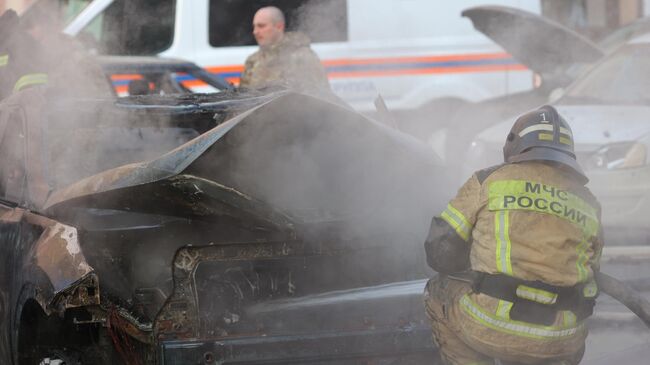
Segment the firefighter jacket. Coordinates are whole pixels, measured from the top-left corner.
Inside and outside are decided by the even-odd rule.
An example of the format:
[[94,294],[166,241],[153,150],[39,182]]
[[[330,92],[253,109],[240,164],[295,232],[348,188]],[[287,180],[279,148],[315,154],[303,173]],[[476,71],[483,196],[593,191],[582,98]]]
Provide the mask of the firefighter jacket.
[[112,97],[113,93],[108,78],[94,58],[74,39],[55,30],[50,29],[37,39],[21,25],[15,12],[7,11],[0,18],[0,45],[0,100],[14,93],[35,86],[47,85],[52,94],[76,97]]
[[514,285],[512,292],[513,299],[506,300],[474,290],[463,294],[452,304],[458,308],[458,321],[462,323],[470,342],[476,347],[504,346],[508,343],[520,344],[522,352],[569,353],[585,343],[586,330],[574,309],[553,310],[546,323],[539,323],[528,317],[533,311],[514,311],[518,302],[533,303],[525,308],[554,308],[560,292],[575,288],[584,298],[595,298],[597,291],[593,277],[594,270],[598,270],[603,241],[600,225],[600,207],[596,199],[571,171],[549,163],[530,161],[521,163],[501,165],[477,172],[464,184],[439,217],[433,219],[430,232],[425,245],[428,263],[435,270],[446,274],[469,269],[489,277],[505,278],[504,282],[535,283],[540,285]]
[[4,34],[0,42],[0,101],[13,93],[24,89],[31,86],[47,84],[48,78],[45,61],[46,57],[40,50],[37,41],[33,39],[30,35],[23,31],[18,22],[18,17],[11,11],[7,11],[0,18],[0,34]]
[[240,86],[254,89],[271,86],[283,86],[297,91],[313,93],[329,92],[330,88],[325,71],[318,57],[310,48],[310,40],[306,35],[296,32],[286,32],[279,43],[266,47],[262,47],[256,52],[247,58],[244,71],[240,82]]

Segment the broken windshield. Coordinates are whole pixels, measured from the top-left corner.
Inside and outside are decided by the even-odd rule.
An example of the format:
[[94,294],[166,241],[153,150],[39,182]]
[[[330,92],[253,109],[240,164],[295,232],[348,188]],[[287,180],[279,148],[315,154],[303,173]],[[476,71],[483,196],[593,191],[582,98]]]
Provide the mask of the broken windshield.
[[112,109],[94,113],[91,108],[87,113],[82,110],[75,113],[63,113],[53,116],[45,129],[47,137],[46,142],[49,161],[48,165],[50,185],[55,189],[64,187],[81,179],[106,170],[132,163],[152,160],[168,152],[199,135],[195,123],[174,120],[173,116],[156,113],[147,114],[140,111]]

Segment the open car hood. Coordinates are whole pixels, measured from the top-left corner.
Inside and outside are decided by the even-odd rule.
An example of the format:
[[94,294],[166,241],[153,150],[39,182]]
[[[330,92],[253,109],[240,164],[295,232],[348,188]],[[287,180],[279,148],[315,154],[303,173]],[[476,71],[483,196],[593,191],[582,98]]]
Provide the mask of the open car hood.
[[534,71],[542,75],[553,73],[567,68],[575,63],[593,63],[605,55],[593,42],[573,31],[559,24],[538,15],[514,8],[499,6],[477,6],[463,11],[462,16],[467,17],[472,21],[475,28],[486,35],[512,55],[516,59]]
[[225,216],[253,219],[261,225],[289,228],[296,223],[343,221],[369,229],[403,220],[405,212],[420,211],[427,221],[439,208],[430,202],[444,201],[437,186],[446,175],[438,174],[440,162],[433,152],[415,139],[370,120],[353,111],[314,97],[293,93],[281,93],[269,101],[251,108],[156,159],[117,167],[83,179],[51,194],[43,208],[55,214],[77,207],[121,210],[207,219]]

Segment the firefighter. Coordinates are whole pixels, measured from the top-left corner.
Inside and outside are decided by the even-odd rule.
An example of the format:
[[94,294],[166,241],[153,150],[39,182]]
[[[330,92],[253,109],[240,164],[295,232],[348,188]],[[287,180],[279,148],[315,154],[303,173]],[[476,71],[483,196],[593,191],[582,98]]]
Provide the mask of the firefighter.
[[71,38],[60,32],[60,25],[56,20],[57,3],[42,0],[32,5],[20,19],[13,10],[6,11],[0,18],[0,30],[3,35],[0,40],[0,99],[30,87],[47,85],[53,94],[81,97],[112,97],[112,91],[107,77],[94,59]]
[[52,93],[76,97],[113,97],[113,92],[107,76],[91,54],[75,39],[61,32],[62,26],[59,13],[59,3],[47,0],[40,0],[32,5],[21,18],[21,27],[31,38],[36,40],[38,48],[34,53],[40,53],[47,72],[47,83]]
[[582,322],[592,313],[598,290],[594,280],[603,244],[600,222],[600,205],[585,185],[588,180],[576,160],[573,148],[573,135],[569,126],[552,106],[544,106],[518,118],[507,137],[503,150],[505,163],[474,173],[439,217],[433,218],[425,246],[428,264],[439,274],[428,282],[425,292],[425,308],[432,325],[434,337],[445,364],[578,364],[583,356],[587,330]]
[[20,24],[19,18],[14,10],[7,10],[0,17],[0,34],[3,34],[0,40],[0,101],[13,93],[24,89],[33,86],[46,84],[48,80],[44,55],[40,52],[40,48],[38,42],[26,32]]
[[256,13],[253,20],[253,34],[259,46],[259,50],[247,58],[240,83],[241,87],[256,89],[271,86],[283,86],[297,91],[320,94],[331,92],[325,71],[318,57],[310,48],[310,40],[305,34],[298,32],[285,32],[285,19],[281,10],[276,7],[270,6],[259,9]]

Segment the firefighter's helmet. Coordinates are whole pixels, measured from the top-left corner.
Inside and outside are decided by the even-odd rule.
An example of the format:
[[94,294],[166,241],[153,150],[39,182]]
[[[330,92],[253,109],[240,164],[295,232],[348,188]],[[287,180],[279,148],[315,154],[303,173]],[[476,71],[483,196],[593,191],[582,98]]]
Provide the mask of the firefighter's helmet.
[[574,150],[573,134],[569,125],[559,114],[555,108],[549,105],[545,105],[538,109],[527,113],[518,118],[512,128],[503,147],[504,161],[508,163],[512,163],[537,160],[550,161],[562,164],[570,168],[586,180],[587,179],[582,169],[577,162]]

